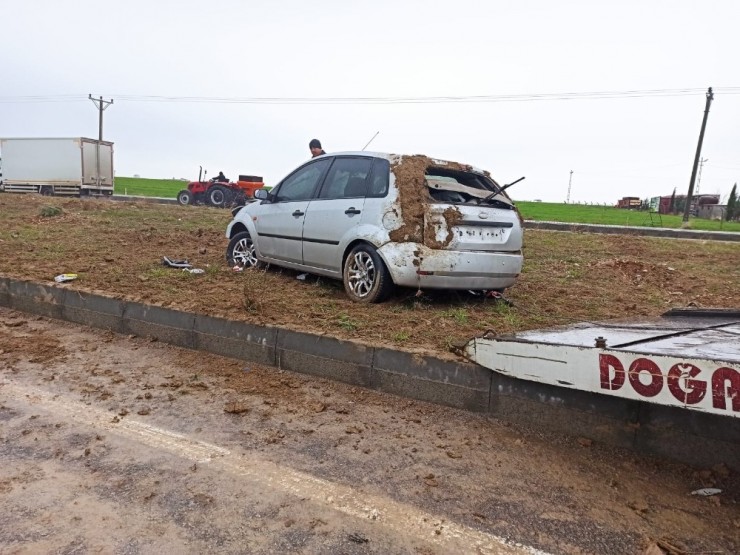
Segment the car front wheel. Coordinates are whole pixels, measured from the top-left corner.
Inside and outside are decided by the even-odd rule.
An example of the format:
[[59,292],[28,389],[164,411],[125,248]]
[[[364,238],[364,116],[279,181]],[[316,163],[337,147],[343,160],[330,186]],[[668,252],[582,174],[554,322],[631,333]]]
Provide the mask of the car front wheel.
[[228,264],[232,267],[248,268],[253,267],[259,267],[260,265],[255,252],[255,247],[250,235],[247,231],[242,231],[232,237],[227,247],[226,257]]
[[366,303],[375,303],[383,301],[389,295],[393,288],[393,283],[385,264],[372,246],[362,243],[351,250],[344,263],[343,279],[345,290],[348,296],[354,301]]

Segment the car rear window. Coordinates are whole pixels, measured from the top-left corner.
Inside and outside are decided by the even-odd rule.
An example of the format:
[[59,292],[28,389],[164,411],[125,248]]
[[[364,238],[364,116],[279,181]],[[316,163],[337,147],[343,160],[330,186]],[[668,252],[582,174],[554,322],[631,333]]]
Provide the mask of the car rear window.
[[[501,188],[492,179],[483,174],[450,169],[435,166],[431,166],[426,169],[425,177],[430,195],[434,201],[448,203],[478,203]],[[495,203],[502,202],[502,200],[491,200]],[[509,205],[508,201],[503,203]]]

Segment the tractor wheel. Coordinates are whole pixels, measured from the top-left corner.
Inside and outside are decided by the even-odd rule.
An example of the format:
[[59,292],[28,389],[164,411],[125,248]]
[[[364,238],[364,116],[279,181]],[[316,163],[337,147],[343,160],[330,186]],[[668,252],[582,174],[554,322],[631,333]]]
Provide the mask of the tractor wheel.
[[179,204],[184,205],[188,205],[193,203],[193,195],[190,191],[186,189],[179,192],[177,196],[177,200]]
[[251,267],[258,268],[263,265],[257,258],[254,244],[248,231],[242,231],[232,237],[227,247],[226,255],[227,263],[232,267],[249,268]]
[[213,185],[207,192],[207,200],[210,205],[222,208],[228,206],[231,202],[232,196],[231,191],[224,187],[219,185]]
[[234,196],[233,203],[234,206],[244,206],[247,202],[247,198],[248,198],[246,194],[243,190],[239,190]]

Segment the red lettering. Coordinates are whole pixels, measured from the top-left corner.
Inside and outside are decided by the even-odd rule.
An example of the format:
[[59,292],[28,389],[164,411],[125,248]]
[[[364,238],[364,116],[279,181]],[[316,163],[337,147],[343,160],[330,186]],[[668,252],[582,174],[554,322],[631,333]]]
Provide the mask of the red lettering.
[[[707,388],[706,382],[699,380],[689,379],[695,377],[701,372],[699,368],[692,364],[685,363],[672,366],[668,373],[667,381],[669,390],[678,401],[688,404],[697,404],[704,398]],[[686,390],[682,389],[682,381],[684,386]]]
[[731,398],[732,411],[736,412],[740,412],[740,372],[728,367],[721,367],[715,371],[712,377],[712,388],[713,406],[714,408],[726,410],[727,406],[726,400]]
[[[623,365],[621,363],[615,356],[607,354],[599,354],[599,361],[601,385],[602,389],[618,390],[622,387],[625,381],[625,373]],[[611,370],[614,369],[614,378],[611,377]]]
[[[644,358],[638,358],[630,365],[629,372],[629,380],[634,390],[639,394],[645,397],[654,397],[662,390],[663,384],[663,377],[659,367],[651,360]],[[649,384],[645,384],[640,381],[640,374],[645,371],[651,376],[651,380]]]

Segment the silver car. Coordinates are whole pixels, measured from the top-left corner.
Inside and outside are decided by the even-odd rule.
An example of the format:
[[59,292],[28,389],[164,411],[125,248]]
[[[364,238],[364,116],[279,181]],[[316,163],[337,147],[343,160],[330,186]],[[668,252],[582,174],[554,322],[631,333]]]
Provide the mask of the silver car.
[[416,155],[412,156],[361,152],[345,152],[319,156],[298,167],[270,191],[256,190],[257,201],[237,209],[226,231],[229,241],[226,256],[231,266],[248,267],[267,263],[342,280],[348,296],[357,302],[380,302],[390,294],[395,285],[423,289],[502,290],[514,284],[522,269],[522,221],[511,199],[488,173],[469,166]]

